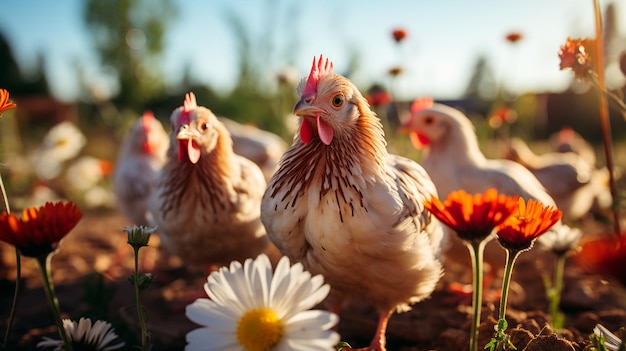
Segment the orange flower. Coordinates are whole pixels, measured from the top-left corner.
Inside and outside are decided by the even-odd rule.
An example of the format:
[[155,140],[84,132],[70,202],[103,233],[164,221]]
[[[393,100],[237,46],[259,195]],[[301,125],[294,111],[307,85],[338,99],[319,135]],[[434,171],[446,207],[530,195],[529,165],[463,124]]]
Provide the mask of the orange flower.
[[614,235],[609,235],[598,238],[588,239],[582,244],[579,252],[573,256],[575,262],[588,272],[607,275],[618,280],[622,285],[626,286],[626,270],[623,268],[626,267],[626,232],[618,236]]
[[392,32],[393,39],[398,43],[399,43],[405,39],[406,39],[407,35],[407,31],[405,29],[399,28],[398,29],[394,29]]
[[18,248],[21,254],[27,257],[38,257],[45,256],[51,253],[58,247],[58,243],[74,228],[82,216],[75,204],[70,202],[67,203],[59,202],[54,203],[48,202],[43,206],[38,208],[32,207],[24,209],[22,215],[22,220],[12,214],[5,212],[0,215],[0,240],[4,241]]
[[390,68],[388,72],[391,76],[395,77],[403,73],[403,68],[398,66],[397,66]]
[[16,104],[12,103],[9,102],[9,93],[8,91],[4,89],[0,89],[0,115],[5,111],[9,109],[17,107],[16,106]]
[[499,195],[496,189],[491,188],[486,190],[484,194],[479,194],[471,195],[462,190],[457,191],[450,193],[444,203],[434,197],[429,200],[425,201],[425,207],[432,212],[434,216],[447,226],[454,230],[461,239],[471,242],[480,242],[488,237],[492,232],[494,228],[503,222],[515,211],[517,204],[517,197],[511,197],[504,195]]
[[516,43],[522,39],[523,39],[523,35],[521,33],[517,32],[512,32],[508,34],[507,34],[505,38],[507,41],[512,43]]
[[560,69],[571,68],[574,72],[575,77],[579,79],[584,79],[589,78],[591,72],[593,72],[593,60],[595,56],[595,47],[593,39],[577,39],[567,38],[566,44],[562,46],[559,51],[560,65]]
[[530,199],[525,204],[524,199],[519,198],[519,205],[516,212],[496,228],[498,240],[505,249],[520,251],[528,249],[531,247],[535,239],[546,232],[560,220],[562,216],[562,212],[558,209],[552,206],[545,206],[536,200]]

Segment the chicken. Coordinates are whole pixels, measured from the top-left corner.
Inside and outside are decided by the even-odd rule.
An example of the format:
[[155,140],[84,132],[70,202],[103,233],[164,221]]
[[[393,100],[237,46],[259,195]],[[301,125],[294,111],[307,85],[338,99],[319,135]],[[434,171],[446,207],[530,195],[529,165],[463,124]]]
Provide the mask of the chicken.
[[563,213],[563,219],[567,222],[579,219],[589,212],[604,186],[606,177],[603,171],[593,169],[591,165],[578,154],[573,152],[549,152],[539,155],[532,151],[524,141],[518,138],[512,138],[504,155],[505,158],[510,159],[519,163],[531,171],[544,186]]
[[151,112],[145,112],[142,117],[133,123],[120,148],[114,170],[113,179],[113,188],[116,210],[134,224],[150,226],[154,225],[148,209],[148,204],[153,187],[154,188],[158,172],[165,163],[167,150],[169,143],[169,137],[163,126],[154,116]]
[[161,244],[167,251],[179,257],[188,265],[208,269],[217,265],[227,265],[232,261],[255,257],[266,249],[269,242],[260,219],[261,200],[266,186],[266,181],[260,168],[251,161],[234,153],[230,135],[224,126],[208,108],[197,106],[194,93],[186,95],[184,105],[176,109],[171,116],[172,129],[166,163],[160,172],[150,203],[150,209],[158,226],[158,232]]
[[279,168],[270,181],[262,202],[261,217],[271,240],[284,255],[303,264],[312,274],[322,274],[332,287],[328,302],[334,312],[339,312],[343,303],[354,299],[368,302],[375,306],[379,315],[378,328],[368,350],[385,350],[387,321],[394,311],[409,311],[410,305],[428,297],[433,291],[442,274],[442,267],[438,257],[443,236],[442,225],[424,208],[423,201],[437,192],[434,184],[420,165],[406,158],[388,154],[381,121],[370,109],[366,100],[350,80],[332,72],[332,63],[325,57],[314,58],[308,78],[300,83],[298,90],[300,98],[294,108],[294,114],[301,117],[299,134],[279,162]]
[[233,140],[233,146],[234,152],[251,160],[259,166],[265,175],[266,180],[269,180],[277,168],[278,162],[280,158],[284,153],[288,146],[283,139],[277,135],[250,125],[245,125],[224,117],[218,117],[230,133]]
[[[504,159],[487,159],[480,149],[473,124],[461,111],[445,105],[436,103],[430,98],[419,98],[412,104],[410,117],[402,124],[401,131],[409,133],[412,143],[416,148],[424,150],[421,163],[435,183],[440,198],[445,199],[452,191],[463,190],[471,194],[483,193],[490,188],[496,188],[500,194],[512,196],[518,195],[525,199],[534,199],[548,206],[556,206],[555,202],[535,176],[527,169],[515,162]],[[443,256],[467,266],[471,264],[466,246],[456,235],[452,235],[449,244]],[[506,251],[502,249],[496,240],[490,240],[485,247],[484,259],[489,268],[504,267]],[[490,269],[489,274],[496,275],[498,270]],[[490,275],[485,280],[494,278]]]
[[577,154],[591,166],[595,168],[596,162],[596,155],[594,147],[579,134],[569,127],[565,127],[550,136],[549,141],[554,151],[562,153],[573,152]]

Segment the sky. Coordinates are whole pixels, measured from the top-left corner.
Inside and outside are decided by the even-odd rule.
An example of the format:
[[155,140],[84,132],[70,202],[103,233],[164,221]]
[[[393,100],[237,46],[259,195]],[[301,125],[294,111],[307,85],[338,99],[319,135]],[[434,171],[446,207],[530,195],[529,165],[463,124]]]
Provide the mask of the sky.
[[[471,1],[451,0],[426,1],[422,0],[324,0],[308,1],[286,0],[274,2],[283,5],[275,12],[273,33],[270,40],[263,40],[269,13],[267,0],[174,0],[180,9],[179,16],[166,35],[166,50],[163,63],[166,81],[174,84],[180,80],[186,66],[190,65],[192,75],[199,81],[225,92],[231,89],[237,77],[237,45],[232,29],[224,15],[228,8],[244,18],[253,39],[268,44],[274,49],[271,67],[263,68],[270,80],[276,72],[292,66],[300,77],[307,75],[313,57],[322,54],[332,60],[337,74],[346,71],[355,53],[359,59],[358,70],[351,77],[359,87],[368,87],[375,82],[391,87],[388,69],[398,65],[404,67],[404,72],[393,84],[393,91],[400,99],[428,95],[441,99],[459,98],[464,92],[478,57],[485,56],[499,82],[514,91],[557,91],[567,88],[572,78],[571,72],[559,70],[558,50],[568,37],[593,37],[593,0],[532,0],[516,1],[475,0]],[[111,90],[110,77],[100,69],[83,20],[84,0],[0,0],[0,31],[7,39],[23,71],[34,68],[38,54],[44,54],[46,61],[46,70],[53,93],[61,100],[73,100],[79,93],[76,71],[77,61],[86,67],[90,83],[106,92]],[[617,7],[618,18],[626,19],[626,4],[620,0],[600,0],[602,10],[613,1]],[[394,28],[404,28],[408,34],[407,39],[397,46],[390,35]],[[520,32],[524,38],[514,46],[503,38],[510,32]],[[624,36],[626,20],[617,29]]]

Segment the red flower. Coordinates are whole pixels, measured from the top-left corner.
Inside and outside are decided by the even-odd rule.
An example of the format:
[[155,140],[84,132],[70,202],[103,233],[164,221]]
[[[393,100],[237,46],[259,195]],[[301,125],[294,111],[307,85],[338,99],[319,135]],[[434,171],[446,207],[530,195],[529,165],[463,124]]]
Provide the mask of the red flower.
[[523,39],[523,35],[521,33],[517,32],[512,32],[508,34],[505,37],[507,41],[512,43],[516,43],[522,39]]
[[51,253],[58,247],[58,243],[74,228],[82,216],[75,204],[70,202],[66,203],[61,202],[53,203],[48,202],[43,206],[38,208],[32,207],[23,210],[22,219],[12,214],[5,212],[0,215],[0,240],[4,241],[18,248],[21,254],[27,257],[39,257],[47,255]]
[[9,93],[8,91],[4,89],[0,89],[0,115],[5,111],[9,109],[17,107],[15,106],[17,105],[13,103],[9,103]]
[[504,195],[499,195],[496,189],[491,188],[486,190],[484,194],[471,195],[462,190],[450,193],[444,203],[434,197],[429,200],[425,201],[425,206],[437,218],[444,224],[454,230],[461,239],[471,242],[480,242],[485,239],[491,234],[495,227],[503,222],[515,211],[517,204],[517,197],[511,197]]
[[516,212],[496,228],[498,240],[505,249],[520,251],[528,249],[531,247],[535,239],[546,232],[560,220],[562,216],[562,212],[558,209],[552,206],[545,206],[536,200],[530,199],[525,203],[523,199],[519,197],[519,205]]
[[587,240],[582,244],[579,252],[573,256],[574,261],[580,266],[588,272],[601,274],[610,276],[618,280],[622,285],[626,286],[626,253],[626,232],[619,236],[613,235],[597,238]]
[[595,56],[595,47],[593,39],[577,39],[567,38],[566,44],[562,46],[559,51],[560,65],[560,69],[571,68],[574,72],[575,77],[579,79],[587,79],[592,71],[593,73],[593,60]]
[[399,43],[405,39],[406,39],[407,35],[407,31],[405,29],[399,28],[398,29],[394,29],[392,32],[393,39],[398,43]]
[[501,127],[503,123],[507,123],[511,124],[517,120],[517,112],[513,109],[507,106],[501,106],[490,116],[488,120],[488,124],[493,128],[497,128]]

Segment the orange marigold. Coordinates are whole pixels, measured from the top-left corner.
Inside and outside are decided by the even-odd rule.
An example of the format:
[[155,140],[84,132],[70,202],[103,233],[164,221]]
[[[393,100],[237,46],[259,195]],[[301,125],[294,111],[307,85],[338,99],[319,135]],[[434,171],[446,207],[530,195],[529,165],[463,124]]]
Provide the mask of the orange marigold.
[[605,275],[610,279],[615,279],[626,287],[626,270],[623,268],[626,267],[626,232],[618,236],[614,235],[609,235],[587,239],[581,244],[580,251],[573,256],[575,262],[588,272]]
[[30,257],[38,257],[45,256],[53,252],[57,248],[59,243],[76,225],[81,218],[82,214],[73,202],[58,202],[54,203],[48,202],[45,205],[38,208],[32,207],[24,209],[22,215],[21,219],[14,215],[5,212],[0,215],[0,240],[8,243],[18,248],[23,256]]
[[16,104],[12,103],[9,102],[9,93],[8,91],[4,89],[0,89],[0,115],[5,111],[9,109],[17,107],[16,106]]
[[582,80],[589,78],[594,69],[593,62],[595,55],[595,47],[593,39],[573,39],[568,37],[565,45],[561,46],[558,54],[561,61],[560,64],[560,69],[571,68],[574,72],[575,77]]
[[505,221],[513,212],[516,208],[517,204],[517,197],[511,197],[499,194],[496,189],[491,188],[486,190],[484,194],[479,194],[471,195],[463,190],[456,191],[449,194],[447,198],[443,203],[434,196],[425,201],[425,207],[437,218],[444,224],[456,232],[459,237],[464,240],[470,242],[480,242],[486,239],[498,225]]
[[501,224],[496,229],[497,238],[501,245],[506,249],[520,251],[528,249],[531,247],[535,239],[546,232],[556,224],[562,218],[562,211],[552,206],[544,206],[541,202],[531,199],[526,202],[521,198],[519,198],[519,205],[516,211]]

